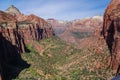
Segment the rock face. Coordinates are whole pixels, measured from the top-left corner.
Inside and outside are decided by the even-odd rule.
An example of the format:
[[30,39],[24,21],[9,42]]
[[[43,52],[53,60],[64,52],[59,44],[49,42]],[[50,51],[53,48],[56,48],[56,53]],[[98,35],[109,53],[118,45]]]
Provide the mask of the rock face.
[[13,15],[18,15],[22,13],[13,5],[12,5],[4,12],[9,13]]
[[110,51],[111,57],[111,61],[110,66],[112,69],[116,69],[117,71],[117,68],[119,72],[120,64],[120,0],[112,0],[108,6],[105,12],[104,17],[103,30],[103,34],[107,44]]
[[34,15],[25,16],[23,15],[19,15],[17,18],[19,22],[17,23],[18,31],[24,39],[25,43],[28,43],[32,41],[30,40],[40,40],[41,39],[50,37],[54,35],[54,32],[51,25],[49,24],[44,20]]
[[[38,41],[44,38],[46,38],[50,37],[54,35],[54,32],[51,25],[46,22],[45,20],[34,15],[27,15],[29,16],[21,14],[20,15],[19,9],[18,11],[15,7],[15,9],[10,9],[12,8],[10,7],[14,8],[14,6],[9,7],[11,8],[8,8],[8,12],[6,13],[7,12],[0,11],[0,75],[4,76],[3,77],[3,79],[7,80],[8,79],[12,79],[11,76],[6,76],[6,74],[10,75],[9,71],[5,71],[7,70],[3,68],[5,67],[3,66],[10,64],[8,65],[13,65],[14,67],[15,63],[19,63],[20,65],[19,61],[21,62],[22,59],[21,58],[20,53],[22,52],[26,52],[27,50],[25,45],[30,43],[35,40]],[[15,16],[14,16],[12,12],[14,12],[15,14]],[[7,72],[8,72],[9,73],[5,73]],[[19,72],[15,73],[16,74]],[[11,14],[12,13],[12,16]]]

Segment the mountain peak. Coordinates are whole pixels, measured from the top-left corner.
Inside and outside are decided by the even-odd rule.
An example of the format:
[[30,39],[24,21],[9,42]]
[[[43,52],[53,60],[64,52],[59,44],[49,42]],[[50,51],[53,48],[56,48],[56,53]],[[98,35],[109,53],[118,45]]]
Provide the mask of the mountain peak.
[[13,15],[18,15],[22,13],[18,10],[20,9],[17,9],[14,5],[10,5],[12,6],[8,7],[8,10],[7,8],[5,12],[8,13],[12,14]]
[[13,5],[9,6],[12,7],[16,7]]

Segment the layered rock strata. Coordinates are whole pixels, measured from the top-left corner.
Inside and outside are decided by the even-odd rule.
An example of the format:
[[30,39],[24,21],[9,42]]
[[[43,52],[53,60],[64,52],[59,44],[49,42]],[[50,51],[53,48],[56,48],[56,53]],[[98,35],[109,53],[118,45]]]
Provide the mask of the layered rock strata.
[[[19,53],[23,53],[27,51],[26,46],[26,44],[30,44],[33,40],[38,41],[44,38],[52,37],[54,34],[54,32],[51,25],[49,24],[43,19],[37,16],[33,15],[22,15],[24,14],[11,15],[11,11],[10,14],[8,11],[7,13],[2,11],[0,11],[0,80],[2,75],[2,78],[6,80],[7,79],[12,79],[11,76],[6,76],[6,74],[11,75],[9,72],[10,71],[5,71],[8,69],[5,70],[5,68],[7,65],[11,65],[13,66],[19,63],[19,64],[23,63],[22,59],[21,58],[21,54]],[[5,73],[7,72],[8,72],[9,73]]]
[[112,0],[108,6],[105,12],[104,17],[103,30],[103,34],[107,44],[110,51],[111,56],[111,60],[110,67],[113,69],[118,70],[117,74],[119,72],[120,64],[120,0]]

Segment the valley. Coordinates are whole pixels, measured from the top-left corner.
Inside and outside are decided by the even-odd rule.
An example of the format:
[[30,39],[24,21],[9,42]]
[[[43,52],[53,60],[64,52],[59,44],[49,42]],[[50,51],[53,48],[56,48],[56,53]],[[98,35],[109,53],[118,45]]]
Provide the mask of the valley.
[[[13,5],[9,7],[4,11],[0,11],[0,80],[110,80],[117,76],[119,76],[120,72],[120,49],[119,51],[120,46],[119,35],[120,30],[119,18],[120,0],[111,0],[111,1],[102,16],[100,15],[78,19],[68,21],[64,20],[58,20],[53,18],[49,18],[45,19],[36,15],[37,14],[25,14],[21,12],[18,8]],[[118,80],[120,79],[116,79],[114,80]]]
[[34,45],[36,42],[30,45],[27,45],[27,47],[30,51],[30,53],[22,54],[22,58],[30,64],[32,65],[29,68],[25,69],[21,72],[16,80],[28,80],[26,79],[33,80],[97,80],[99,79],[104,80],[109,79],[110,76],[112,78],[114,74],[115,73],[110,71],[112,70],[109,70],[106,64],[108,63],[106,62],[105,61],[105,56],[109,56],[109,53],[107,48],[104,49],[104,52],[102,52],[98,54],[94,51],[93,50],[91,47],[83,49],[78,49],[73,46],[67,44],[63,41],[59,40],[61,39],[57,37],[52,37],[52,38],[41,40],[41,41],[37,43],[40,44],[43,50],[42,53],[37,51],[36,50],[34,46]]

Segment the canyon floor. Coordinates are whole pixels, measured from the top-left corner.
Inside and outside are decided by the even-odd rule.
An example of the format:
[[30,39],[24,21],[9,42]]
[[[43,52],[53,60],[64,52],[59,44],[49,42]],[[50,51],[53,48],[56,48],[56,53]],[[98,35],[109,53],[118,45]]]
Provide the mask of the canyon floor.
[[[115,72],[109,69],[107,63],[109,63],[105,61],[107,55],[108,57],[109,55],[109,53],[107,48],[104,48],[104,52],[98,53],[95,52],[92,47],[85,48],[83,49],[78,49],[74,47],[76,46],[72,46],[68,44],[67,44],[59,38],[57,37],[51,37],[53,38],[45,39],[44,39],[38,42],[35,41],[30,44],[27,45],[27,50],[28,48],[29,52],[25,54],[23,52],[22,57],[22,59],[26,61],[30,66],[30,67],[25,69],[21,71],[17,78],[13,79],[16,80],[110,80],[115,74]],[[9,69],[15,69],[19,70],[19,69],[24,66],[17,65],[13,68],[11,65]],[[41,52],[37,51],[36,47],[34,46],[39,45],[40,45],[39,49],[42,49]]]

